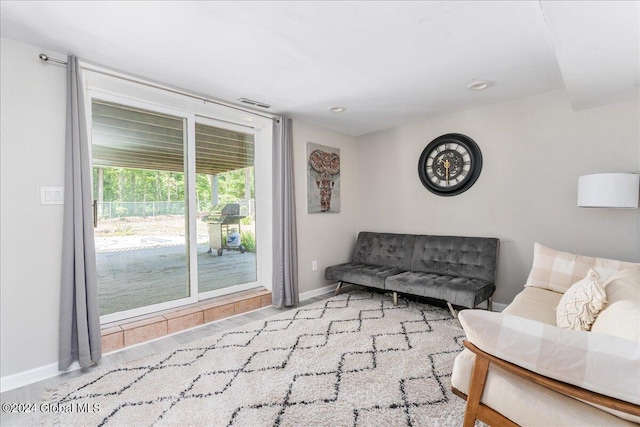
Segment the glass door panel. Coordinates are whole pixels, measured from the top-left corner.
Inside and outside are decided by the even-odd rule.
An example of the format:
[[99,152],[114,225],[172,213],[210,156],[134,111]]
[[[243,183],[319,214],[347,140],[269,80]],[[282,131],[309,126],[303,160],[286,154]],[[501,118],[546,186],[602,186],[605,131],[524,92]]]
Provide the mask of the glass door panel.
[[197,231],[198,241],[198,287],[200,293],[225,293],[224,289],[246,285],[257,281],[257,253],[255,217],[254,146],[255,139],[254,134],[215,126],[203,123],[197,123],[195,140],[196,146],[196,176],[198,219]]
[[97,207],[98,223],[95,233],[100,312],[102,316],[169,302],[190,297],[187,239],[187,186],[185,170],[186,122],[184,118],[149,110],[93,99],[92,104],[92,146],[94,193]]

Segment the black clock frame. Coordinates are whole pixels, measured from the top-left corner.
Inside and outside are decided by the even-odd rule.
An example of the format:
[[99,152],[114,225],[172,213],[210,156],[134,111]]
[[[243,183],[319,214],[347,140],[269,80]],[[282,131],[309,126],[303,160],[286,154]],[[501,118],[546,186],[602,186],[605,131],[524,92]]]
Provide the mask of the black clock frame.
[[[440,136],[429,143],[423,151],[419,159],[418,166],[418,174],[423,185],[431,192],[437,195],[444,196],[454,196],[462,193],[474,185],[478,178],[482,169],[483,160],[481,151],[476,142],[464,134],[451,133]],[[446,143],[455,143],[464,146],[467,150],[470,156],[470,169],[469,173],[464,180],[454,186],[448,187],[442,187],[435,184],[428,178],[427,171],[427,160],[431,152],[438,147]]]

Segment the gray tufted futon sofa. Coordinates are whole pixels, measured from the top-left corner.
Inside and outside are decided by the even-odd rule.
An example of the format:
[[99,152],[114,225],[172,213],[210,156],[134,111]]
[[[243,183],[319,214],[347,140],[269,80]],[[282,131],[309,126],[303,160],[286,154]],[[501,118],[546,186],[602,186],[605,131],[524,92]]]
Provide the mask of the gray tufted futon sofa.
[[398,292],[446,301],[453,315],[458,316],[452,305],[472,308],[487,300],[487,308],[491,311],[491,297],[495,290],[494,280],[496,268],[499,240],[494,238],[418,235],[365,232],[360,232],[358,236],[352,262],[326,267],[325,276],[328,280],[338,281],[337,295],[343,282],[392,291],[396,305]]

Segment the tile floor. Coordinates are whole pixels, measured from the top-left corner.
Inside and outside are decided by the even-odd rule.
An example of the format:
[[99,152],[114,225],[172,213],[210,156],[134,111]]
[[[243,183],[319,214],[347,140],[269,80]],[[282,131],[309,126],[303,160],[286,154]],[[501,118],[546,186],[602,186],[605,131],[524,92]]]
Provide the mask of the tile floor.
[[103,354],[126,347],[148,341],[228,317],[259,309],[271,305],[271,292],[262,287],[251,290],[240,292],[190,305],[176,309],[168,310],[150,315],[115,323],[102,325],[102,350]]

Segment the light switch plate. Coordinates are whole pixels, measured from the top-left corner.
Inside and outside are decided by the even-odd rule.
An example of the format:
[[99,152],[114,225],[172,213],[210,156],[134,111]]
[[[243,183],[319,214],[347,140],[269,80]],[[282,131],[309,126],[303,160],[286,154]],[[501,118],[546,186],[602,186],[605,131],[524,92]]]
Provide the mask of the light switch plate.
[[64,204],[64,187],[40,187],[41,201],[41,205],[60,205]]

